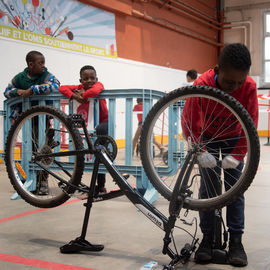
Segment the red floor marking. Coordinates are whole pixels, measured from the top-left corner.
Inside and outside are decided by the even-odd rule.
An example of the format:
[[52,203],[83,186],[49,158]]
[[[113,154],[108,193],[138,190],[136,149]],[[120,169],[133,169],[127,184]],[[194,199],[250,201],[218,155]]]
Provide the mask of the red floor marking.
[[93,270],[95,269],[89,268],[76,266],[57,263],[45,261],[17,256],[6,254],[0,253],[0,261],[2,261],[19,264],[37,267],[46,269],[55,270]]
[[[43,211],[51,209],[49,208],[37,208],[39,209],[34,209],[34,210],[23,213],[8,217],[1,219],[0,218],[0,223],[1,223],[11,220],[22,217],[32,214]],[[79,199],[73,199],[75,200],[71,200],[64,203],[61,205],[68,205],[68,204],[80,201]]]

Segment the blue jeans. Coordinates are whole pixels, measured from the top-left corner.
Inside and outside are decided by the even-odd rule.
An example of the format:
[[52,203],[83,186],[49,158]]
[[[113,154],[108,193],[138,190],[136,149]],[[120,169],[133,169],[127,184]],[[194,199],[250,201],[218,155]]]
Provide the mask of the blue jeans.
[[[242,234],[244,229],[244,209],[245,203],[243,195],[236,200],[232,203],[227,206],[226,213],[226,219],[227,225],[229,229],[230,234]],[[219,182],[219,177],[221,173],[221,170],[218,166],[212,169],[208,168],[203,168],[200,166],[201,179],[200,194],[201,198],[207,198],[216,196],[218,191],[222,187],[218,186]],[[221,151],[222,158],[231,153],[235,145],[237,144],[239,137],[228,139],[221,141],[213,141],[207,145],[207,151],[213,155],[218,160]],[[200,219],[200,227],[203,234],[213,235],[214,231],[214,211],[199,211]],[[236,169],[224,169],[224,182],[225,190],[229,190],[230,186],[234,184],[241,175],[243,167],[243,162],[241,162]]]

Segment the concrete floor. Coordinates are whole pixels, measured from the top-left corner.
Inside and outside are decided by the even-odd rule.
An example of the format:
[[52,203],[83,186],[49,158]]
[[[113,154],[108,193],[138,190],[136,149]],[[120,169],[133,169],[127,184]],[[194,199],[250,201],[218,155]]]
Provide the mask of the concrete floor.
[[[116,269],[121,270],[127,269],[138,270],[146,263],[152,260],[159,263],[158,269],[162,269],[163,264],[169,263],[169,257],[162,255],[161,250],[164,233],[143,215],[128,201],[123,197],[103,202],[95,203],[92,211],[86,239],[93,243],[101,243],[105,245],[104,250],[98,253],[84,252],[77,254],[63,254],[59,253],[59,247],[80,235],[84,211],[83,202],[75,198],[70,199],[69,203],[56,208],[44,210],[35,208],[21,200],[11,201],[10,197],[13,192],[3,164],[0,164],[0,203],[1,207],[0,218],[0,270],[21,270],[46,269],[69,270],[97,269],[102,270]],[[270,167],[270,146],[262,146],[260,167],[252,185],[246,193],[246,228],[243,241],[248,257],[249,263],[245,270],[270,270],[270,236],[269,232],[270,220],[270,183],[269,179]],[[179,265],[177,269],[196,269],[213,270],[226,269],[236,269],[229,265],[219,265],[215,264],[201,265],[194,264],[193,259],[185,265]],[[190,241],[189,235],[180,230],[175,230],[175,239],[180,250],[186,242]],[[166,215],[168,206],[168,202],[160,197],[155,206]],[[192,233],[196,227],[177,223]],[[107,187],[116,188],[108,176]],[[186,219],[191,220],[197,213],[191,212]],[[263,138],[262,143],[267,141]]]

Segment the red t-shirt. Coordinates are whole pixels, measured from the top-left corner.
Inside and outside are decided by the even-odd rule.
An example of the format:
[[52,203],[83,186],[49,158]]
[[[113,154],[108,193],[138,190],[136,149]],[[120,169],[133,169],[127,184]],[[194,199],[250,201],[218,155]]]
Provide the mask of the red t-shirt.
[[[96,82],[92,87],[86,90],[83,94],[83,98],[86,99],[93,97],[97,97],[104,88],[103,84],[99,82]],[[65,96],[69,98],[72,98],[72,95],[75,93],[72,91],[77,90],[84,89],[82,84],[78,85],[63,85],[59,87],[59,92],[61,93]],[[100,123],[108,121],[108,110],[107,106],[106,101],[105,99],[100,99],[99,102],[99,117]]]
[[[237,145],[234,148],[231,154],[238,160],[242,160],[248,150],[242,145],[246,145],[245,136],[242,130],[237,127],[237,125],[230,125],[236,121],[229,116],[228,110],[224,110],[222,105],[216,107],[216,102],[212,101],[209,104],[209,100],[201,98],[193,98],[191,99],[187,99],[183,110],[182,119],[182,127],[185,138],[190,137],[196,140],[200,137],[202,128],[201,119],[206,119],[208,115],[202,115],[206,111],[211,112],[211,117],[214,121],[210,120],[208,125],[203,127],[205,136],[213,137],[220,133],[221,126],[223,129],[227,127],[226,132],[224,132],[220,139],[232,138],[240,135]],[[256,83],[254,81],[249,75],[242,86],[230,95],[236,99],[245,107],[253,120],[256,128],[258,124],[258,104]],[[215,76],[214,70],[210,69],[195,80],[194,85],[205,85],[217,88],[214,76]],[[192,130],[194,136],[190,136],[190,129]]]
[[[136,112],[141,111],[142,113],[143,109],[143,103],[139,103],[137,104],[133,107],[133,111]],[[143,114],[137,113],[137,118],[139,123],[142,123],[143,119]]]

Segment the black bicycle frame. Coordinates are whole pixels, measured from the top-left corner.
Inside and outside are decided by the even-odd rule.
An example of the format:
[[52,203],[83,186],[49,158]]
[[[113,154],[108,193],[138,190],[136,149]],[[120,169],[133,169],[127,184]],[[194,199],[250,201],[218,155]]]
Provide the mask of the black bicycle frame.
[[[169,218],[165,217],[162,213],[151,204],[134,188],[128,183],[125,177],[121,175],[117,168],[106,152],[104,145],[93,146],[90,138],[85,127],[85,122],[81,123],[85,133],[85,138],[89,149],[77,150],[79,151],[69,151],[39,155],[32,161],[44,170],[58,179],[62,183],[81,191],[85,191],[89,193],[89,196],[94,194],[94,191],[98,169],[101,162],[105,167],[119,187],[120,191],[113,192],[106,194],[100,196],[102,200],[120,196],[124,194],[139,210],[157,226],[164,231],[165,231],[164,244],[162,252],[168,255],[172,260],[169,267],[173,266],[183,259],[184,256],[174,253],[169,247],[171,240],[172,229],[173,229],[177,218],[184,204],[186,184],[191,170],[195,162],[195,157],[192,152],[189,152],[179,174],[171,197],[169,209]],[[95,158],[94,167],[89,188],[87,191],[84,187],[76,186],[66,181],[49,170],[38,161],[42,158],[47,157],[79,155],[83,155],[89,153],[94,154]],[[87,207],[84,219],[82,233],[80,241],[84,241],[92,204],[95,200],[89,197],[85,206]]]

